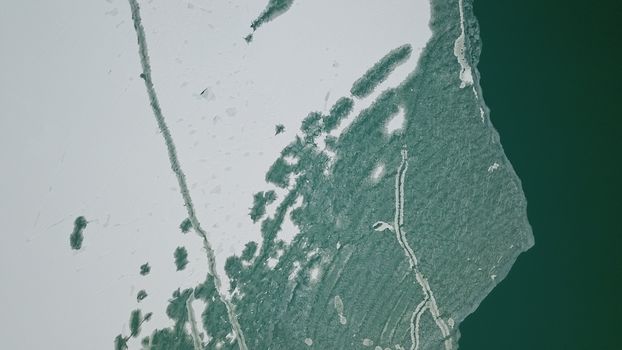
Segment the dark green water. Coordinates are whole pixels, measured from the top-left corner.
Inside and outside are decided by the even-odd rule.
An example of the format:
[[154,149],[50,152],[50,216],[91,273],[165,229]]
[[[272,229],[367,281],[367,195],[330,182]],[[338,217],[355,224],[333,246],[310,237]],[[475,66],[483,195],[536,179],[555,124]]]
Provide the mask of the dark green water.
[[475,0],[475,12],[480,24],[483,47],[479,68],[485,101],[490,108],[492,121],[500,134],[503,146],[522,182],[528,201],[528,212],[536,242],[535,247],[520,256],[507,278],[486,298],[477,311],[461,325],[460,350],[511,349],[620,349],[622,265],[620,250],[622,246],[620,149],[622,93],[621,41],[622,8],[619,2],[508,0]]

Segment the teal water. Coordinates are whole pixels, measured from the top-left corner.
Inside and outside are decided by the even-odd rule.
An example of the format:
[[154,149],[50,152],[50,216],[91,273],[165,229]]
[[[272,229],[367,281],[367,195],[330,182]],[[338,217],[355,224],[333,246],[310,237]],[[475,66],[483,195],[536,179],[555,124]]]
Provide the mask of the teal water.
[[622,96],[620,63],[622,59],[620,46],[622,6],[616,1],[591,2],[579,1],[543,1],[475,0],[475,13],[480,25],[483,48],[479,66],[484,97],[491,110],[492,122],[499,131],[504,148],[519,176],[529,202],[528,213],[537,245],[519,258],[508,278],[495,288],[478,309],[461,326],[461,350],[506,349],[510,350],[539,349],[620,349],[622,266],[620,251],[622,246],[620,217],[621,179],[620,157],[622,133],[620,103]]

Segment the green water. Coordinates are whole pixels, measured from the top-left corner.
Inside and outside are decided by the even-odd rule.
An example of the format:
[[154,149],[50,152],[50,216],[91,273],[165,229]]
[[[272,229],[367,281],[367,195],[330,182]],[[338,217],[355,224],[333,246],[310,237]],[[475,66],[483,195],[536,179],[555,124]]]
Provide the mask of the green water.
[[[286,12],[293,4],[294,0],[269,0],[265,8],[262,12],[251,24],[251,28],[255,31],[261,26],[266,23],[273,20],[280,15]],[[251,39],[247,39],[247,41],[252,40],[252,34],[250,37]]]
[[88,221],[82,216],[78,216],[74,221],[74,228],[72,232],[69,237],[70,239],[70,245],[72,249],[77,250],[81,249],[84,238],[84,231],[88,223]]
[[543,1],[475,0],[475,13],[480,24],[483,47],[479,69],[481,73],[484,96],[506,152],[521,179],[529,203],[528,212],[536,241],[536,246],[520,257],[506,280],[494,289],[474,314],[468,317],[461,327],[461,350],[508,349],[620,349],[622,266],[619,252],[622,245],[620,215],[622,193],[620,183],[622,176],[620,161],[622,78],[620,41],[622,8],[617,1],[592,2],[578,1]]
[[358,98],[363,98],[367,96],[381,83],[390,75],[395,68],[406,61],[410,57],[412,50],[410,45],[406,44],[391,51],[383,57],[360,78],[356,81],[354,83],[350,91],[352,95]]

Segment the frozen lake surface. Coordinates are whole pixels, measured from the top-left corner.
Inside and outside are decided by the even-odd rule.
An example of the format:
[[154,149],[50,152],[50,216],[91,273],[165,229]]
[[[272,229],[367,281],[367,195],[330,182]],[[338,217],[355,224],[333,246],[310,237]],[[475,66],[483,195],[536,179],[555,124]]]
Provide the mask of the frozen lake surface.
[[4,228],[0,247],[3,311],[0,335],[6,348],[110,349],[115,345],[132,349],[359,349],[457,349],[459,324],[507,273],[517,256],[533,244],[520,182],[504,154],[482,98],[476,67],[481,43],[469,1],[327,1],[135,1],[109,0],[93,3],[66,0],[49,3],[22,1],[0,14],[1,67],[0,98],[1,160],[4,174],[0,190],[0,219]]

